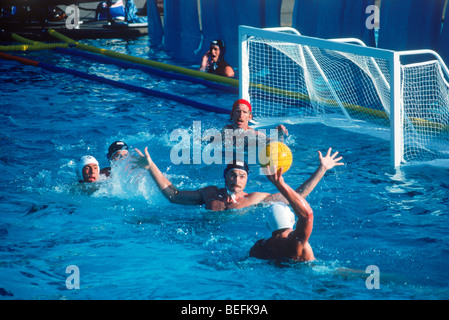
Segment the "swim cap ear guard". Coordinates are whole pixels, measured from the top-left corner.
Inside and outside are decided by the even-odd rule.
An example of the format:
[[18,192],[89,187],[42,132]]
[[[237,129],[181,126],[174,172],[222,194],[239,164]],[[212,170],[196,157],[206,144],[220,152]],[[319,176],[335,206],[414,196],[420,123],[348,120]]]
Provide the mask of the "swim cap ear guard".
[[238,169],[243,170],[247,172],[248,175],[249,171],[249,168],[246,162],[238,160],[233,160],[233,162],[229,163],[225,169],[223,175],[225,179],[228,172],[234,169]]

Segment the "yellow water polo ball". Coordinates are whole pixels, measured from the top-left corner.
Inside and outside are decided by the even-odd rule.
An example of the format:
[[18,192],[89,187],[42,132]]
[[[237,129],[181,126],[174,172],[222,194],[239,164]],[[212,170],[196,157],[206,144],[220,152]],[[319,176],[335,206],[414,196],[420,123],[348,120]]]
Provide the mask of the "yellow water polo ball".
[[265,167],[268,165],[273,166],[277,166],[278,172],[282,166],[284,174],[290,169],[293,159],[292,153],[288,146],[281,142],[276,141],[268,144],[265,149],[261,150],[259,157],[260,166]]

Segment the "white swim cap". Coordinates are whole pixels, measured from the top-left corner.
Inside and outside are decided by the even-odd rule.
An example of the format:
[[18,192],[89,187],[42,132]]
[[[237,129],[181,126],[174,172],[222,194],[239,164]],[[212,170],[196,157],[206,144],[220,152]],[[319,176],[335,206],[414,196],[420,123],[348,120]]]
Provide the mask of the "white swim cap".
[[92,156],[88,155],[84,155],[86,156],[83,156],[77,161],[76,166],[76,171],[77,175],[80,180],[83,180],[82,169],[83,171],[84,166],[88,165],[93,163],[97,165],[100,171],[99,162]]
[[265,220],[269,229],[273,232],[280,229],[289,228],[293,228],[295,221],[295,215],[287,204],[281,202],[277,202],[272,205],[269,209],[265,216]]

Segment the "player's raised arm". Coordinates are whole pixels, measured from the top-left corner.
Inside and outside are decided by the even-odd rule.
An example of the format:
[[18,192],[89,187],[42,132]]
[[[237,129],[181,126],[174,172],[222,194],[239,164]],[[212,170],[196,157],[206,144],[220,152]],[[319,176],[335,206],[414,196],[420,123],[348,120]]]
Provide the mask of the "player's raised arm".
[[178,190],[162,173],[156,165],[152,160],[150,156],[148,150],[147,146],[144,151],[145,155],[137,148],[135,150],[139,156],[133,156],[132,161],[136,167],[144,168],[149,171],[153,179],[156,183],[158,187],[166,198],[173,203],[189,205],[199,205],[204,203],[204,200],[200,191],[199,190],[191,191],[186,191]]

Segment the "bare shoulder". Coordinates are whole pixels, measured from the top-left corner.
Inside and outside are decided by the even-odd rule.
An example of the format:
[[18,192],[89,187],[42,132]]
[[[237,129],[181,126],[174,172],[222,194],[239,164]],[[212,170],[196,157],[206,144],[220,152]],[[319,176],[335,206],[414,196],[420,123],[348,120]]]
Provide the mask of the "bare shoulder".
[[247,195],[247,199],[251,201],[253,204],[257,203],[267,200],[265,199],[269,199],[270,193],[260,192],[252,192],[254,193],[250,193]]

